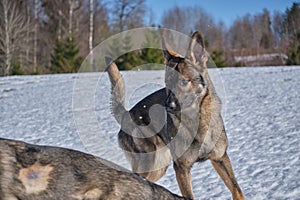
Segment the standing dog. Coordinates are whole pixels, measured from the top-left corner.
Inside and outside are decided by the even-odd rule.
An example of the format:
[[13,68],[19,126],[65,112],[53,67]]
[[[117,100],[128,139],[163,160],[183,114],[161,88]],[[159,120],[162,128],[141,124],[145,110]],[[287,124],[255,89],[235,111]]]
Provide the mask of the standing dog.
[[166,142],[171,144],[170,147],[174,163],[174,167],[178,184],[184,197],[194,198],[192,190],[192,186],[190,170],[194,163],[209,159],[215,169],[231,192],[233,200],[242,200],[244,197],[234,175],[230,160],[226,152],[228,143],[223,121],[221,115],[221,104],[208,73],[206,65],[208,57],[204,47],[204,41],[200,33],[194,33],[190,42],[186,57],[180,56],[168,49],[167,45],[163,41],[164,53],[166,68],[165,80],[167,97],[166,102],[167,114],[167,134],[171,135],[171,140]]
[[129,111],[126,110],[124,106],[124,98],[125,96],[124,83],[120,73],[116,65],[110,58],[106,57],[106,62],[109,66],[107,69],[111,83],[112,95],[111,104],[112,102],[112,112],[118,123],[121,124],[121,129],[118,134],[119,145],[124,152],[126,157],[130,163],[133,171],[141,175],[150,181],[155,182],[165,174],[165,172],[171,161],[171,154],[164,141],[168,140],[165,137],[166,128],[165,124],[166,118],[165,105],[166,93],[165,88],[159,90],[148,96],[138,103]]
[[129,172],[118,166],[103,159],[77,151],[63,148],[55,147],[33,145],[14,140],[0,139],[0,199],[3,200],[66,200],[111,200],[132,199],[130,200],[142,199],[146,200],[151,199],[160,199],[164,200],[175,199],[184,199],[170,192],[162,187],[150,182],[135,174]]
[[[138,173],[152,181],[159,179],[164,174],[171,155],[173,159],[173,164],[176,174],[176,178],[182,194],[186,197],[194,199],[190,170],[194,163],[209,159],[216,170],[223,180],[225,184],[230,190],[234,200],[241,200],[245,198],[235,178],[229,157],[226,152],[228,143],[223,121],[220,113],[221,107],[221,103],[217,95],[207,70],[206,64],[208,56],[204,48],[204,42],[202,36],[197,32],[193,34],[186,57],[180,56],[169,49],[163,40],[163,50],[166,66],[166,71],[165,78],[166,88],[159,90],[148,96],[137,104],[128,112],[124,107],[124,84],[116,65],[107,58],[107,63],[109,64],[108,71],[112,85],[112,109],[113,113],[121,127],[118,137],[120,145],[131,164],[133,171]],[[160,111],[160,115],[151,115],[151,106],[158,105],[165,106],[166,113]],[[162,129],[155,129],[155,125],[166,118],[166,122]],[[158,165],[159,161],[163,162],[163,165]],[[154,126],[148,127],[151,122]],[[166,145],[170,151],[166,150]],[[157,149],[157,153],[153,152]],[[149,170],[145,173],[145,169]]]

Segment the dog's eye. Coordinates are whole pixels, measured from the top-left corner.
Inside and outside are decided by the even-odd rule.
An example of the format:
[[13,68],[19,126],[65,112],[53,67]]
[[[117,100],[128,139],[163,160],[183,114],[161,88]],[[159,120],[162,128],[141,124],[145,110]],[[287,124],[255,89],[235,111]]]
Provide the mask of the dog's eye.
[[185,86],[190,82],[188,80],[182,79],[179,81],[179,85],[181,86]]
[[203,84],[204,86],[204,81],[202,77],[201,76],[196,78],[192,81],[198,84]]

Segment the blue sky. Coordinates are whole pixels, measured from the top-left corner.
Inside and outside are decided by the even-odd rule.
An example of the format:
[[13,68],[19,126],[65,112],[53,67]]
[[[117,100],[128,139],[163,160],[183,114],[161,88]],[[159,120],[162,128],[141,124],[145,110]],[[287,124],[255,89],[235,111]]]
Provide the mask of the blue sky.
[[163,0],[146,0],[148,6],[152,9],[156,23],[160,23],[161,16],[163,15],[164,11],[170,9],[173,5],[184,6],[193,6],[198,5],[202,7],[206,12],[213,16],[216,21],[223,20],[227,27],[231,25],[234,20],[238,17],[243,16],[248,13],[253,14],[260,12],[265,8],[269,10],[271,14],[275,11],[279,11],[284,12],[287,7],[291,7],[294,2],[300,2],[299,0],[222,0]]

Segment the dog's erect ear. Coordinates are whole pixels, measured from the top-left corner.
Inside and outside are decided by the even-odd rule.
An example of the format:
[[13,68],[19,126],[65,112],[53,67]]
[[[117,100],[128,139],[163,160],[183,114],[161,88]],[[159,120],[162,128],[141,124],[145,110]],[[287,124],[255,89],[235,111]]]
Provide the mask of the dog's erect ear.
[[195,32],[192,36],[187,53],[187,54],[186,58],[193,62],[196,65],[206,66],[205,64],[208,59],[208,56],[205,50],[205,43],[203,37],[199,32]]
[[171,49],[167,43],[166,44],[165,38],[163,34],[163,32],[161,36],[162,43],[162,47],[165,60],[165,64],[166,63],[172,58],[184,58],[183,56],[177,53],[176,53],[172,50]]

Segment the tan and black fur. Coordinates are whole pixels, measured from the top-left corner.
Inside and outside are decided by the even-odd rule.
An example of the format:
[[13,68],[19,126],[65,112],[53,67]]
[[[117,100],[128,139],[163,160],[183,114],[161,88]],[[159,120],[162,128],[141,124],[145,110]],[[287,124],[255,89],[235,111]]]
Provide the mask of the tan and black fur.
[[[124,104],[125,92],[123,79],[115,63],[111,59],[107,57],[105,62],[110,66],[106,69],[110,77],[112,92],[112,97],[111,101],[112,105],[112,111],[119,124],[121,124],[121,129],[118,134],[119,145],[123,150],[132,167],[133,171],[141,175],[150,181],[155,182],[164,175],[167,168],[171,162],[171,154],[165,143],[166,129],[165,122],[166,114],[164,106],[166,96],[166,92],[164,88],[159,90],[148,96],[138,103],[129,111],[125,109]],[[157,109],[149,109],[157,106]]]
[[[166,142],[171,143],[170,147],[174,163],[174,167],[178,184],[184,197],[194,198],[192,186],[190,170],[194,163],[204,161],[209,159],[215,169],[223,180],[226,186],[230,189],[233,199],[238,200],[244,199],[243,194],[236,180],[231,164],[230,160],[226,152],[228,143],[223,121],[221,115],[221,104],[207,70],[207,65],[208,56],[204,47],[204,41],[201,35],[197,32],[193,34],[186,57],[182,57],[169,50],[166,44],[163,44],[166,64],[166,72],[165,77],[167,97],[166,101],[167,113],[167,134],[171,135],[171,140]],[[179,137],[172,143],[172,138]]]
[[147,200],[150,199],[184,199],[159,186],[144,179],[140,176],[132,173],[106,160],[81,152],[64,148],[34,145],[14,140],[0,139],[0,199],[4,200],[92,200],[141,199]]
[[[156,160],[169,160],[170,152],[159,153],[149,156],[141,157],[137,154],[132,154],[129,152],[151,152],[166,146],[170,149],[174,164],[173,164],[176,174],[177,181],[183,196],[190,198],[194,198],[192,186],[190,170],[194,163],[209,159],[216,170],[226,185],[231,191],[233,199],[238,200],[244,199],[243,194],[237,182],[233,172],[230,160],[226,152],[228,143],[223,121],[221,115],[221,103],[217,95],[207,70],[206,64],[208,57],[204,47],[204,42],[200,33],[196,32],[192,37],[187,54],[185,57],[179,55],[168,48],[163,39],[164,54],[166,66],[166,72],[165,77],[166,87],[151,94],[142,100],[129,111],[126,111],[124,107],[124,84],[116,65],[110,60],[106,61],[110,64],[108,71],[112,85],[112,107],[114,115],[121,125],[121,129],[119,133],[119,142],[132,166],[133,171],[138,173],[140,165],[143,170],[148,168],[149,172],[140,174],[153,182],[163,176],[167,167],[157,170],[157,165]],[[166,112],[162,117],[163,119],[166,114],[167,121],[165,126],[160,131],[139,128],[144,124],[147,125],[150,119],[156,121],[156,118],[151,118],[150,107],[157,104],[165,106]],[[140,136],[144,136],[151,135],[151,137],[134,137],[132,133],[138,131]],[[148,104],[145,110],[143,107],[144,104]],[[156,131],[157,135],[152,133]]]

